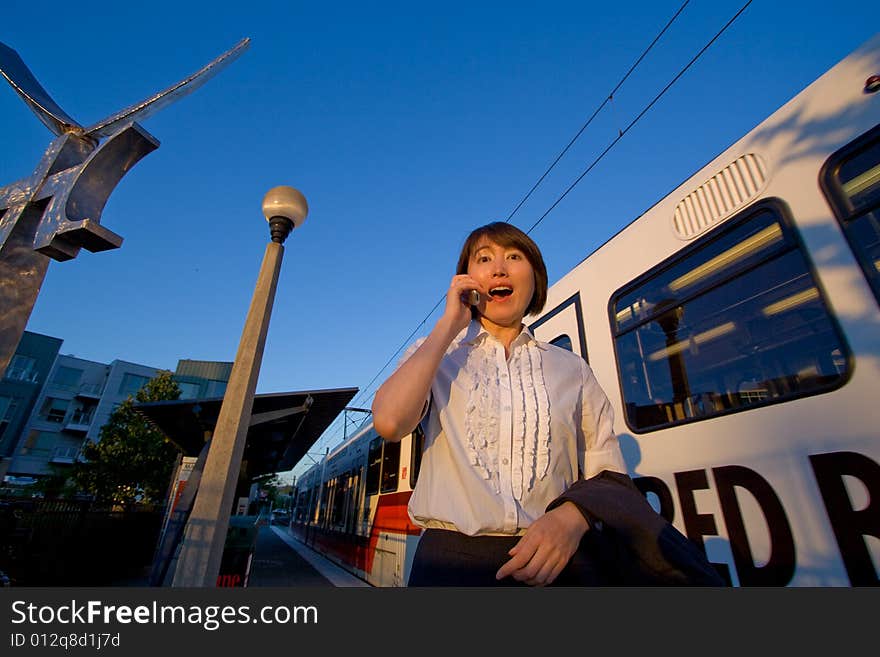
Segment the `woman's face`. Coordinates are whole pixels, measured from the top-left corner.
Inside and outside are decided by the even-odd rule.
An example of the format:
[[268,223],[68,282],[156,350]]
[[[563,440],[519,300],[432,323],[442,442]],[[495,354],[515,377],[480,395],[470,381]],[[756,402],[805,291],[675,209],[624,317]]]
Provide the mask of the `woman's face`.
[[496,325],[507,327],[519,327],[535,291],[535,278],[533,268],[523,252],[515,247],[504,247],[484,237],[477,245],[469,260],[467,273],[479,282],[489,293],[482,315]]

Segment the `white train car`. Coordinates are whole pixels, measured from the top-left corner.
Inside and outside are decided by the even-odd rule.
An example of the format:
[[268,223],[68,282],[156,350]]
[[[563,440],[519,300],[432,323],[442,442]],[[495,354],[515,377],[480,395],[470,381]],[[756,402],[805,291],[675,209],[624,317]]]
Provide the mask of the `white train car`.
[[551,288],[546,312],[532,323],[538,339],[567,343],[587,359],[615,407],[616,423],[630,474],[659,511],[704,549],[733,585],[877,585],[880,560],[880,409],[876,394],[880,371],[880,38],[875,38],[832,69],[576,266]]
[[[880,375],[880,35],[850,55],[581,262],[551,287],[545,313],[526,319],[539,339],[567,347],[587,359],[615,408],[616,424],[629,473],[657,510],[705,550],[710,560],[733,586],[858,586],[880,584],[880,405],[875,398]],[[324,465],[323,485],[317,466],[300,483],[302,503],[293,527],[307,542],[353,566],[353,572],[377,585],[404,585],[418,533],[406,516],[406,505],[418,472],[419,436],[406,438],[397,452],[368,428],[336,451]],[[377,461],[385,461],[389,449],[388,481]]]

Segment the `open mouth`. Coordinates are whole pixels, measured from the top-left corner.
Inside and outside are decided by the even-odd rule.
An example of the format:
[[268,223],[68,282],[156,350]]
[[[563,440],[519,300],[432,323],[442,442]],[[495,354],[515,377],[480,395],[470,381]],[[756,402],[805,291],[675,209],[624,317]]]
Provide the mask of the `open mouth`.
[[499,287],[494,287],[489,290],[490,296],[497,299],[509,297],[513,292],[512,288],[505,286],[497,286]]

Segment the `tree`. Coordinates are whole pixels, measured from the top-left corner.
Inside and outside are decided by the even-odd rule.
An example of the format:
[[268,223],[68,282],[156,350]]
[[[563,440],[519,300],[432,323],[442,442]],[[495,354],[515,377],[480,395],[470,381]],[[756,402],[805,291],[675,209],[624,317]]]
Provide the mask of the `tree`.
[[76,492],[76,487],[69,478],[69,471],[67,468],[53,464],[49,464],[50,473],[47,477],[42,477],[29,488],[45,498],[52,499],[72,497]]
[[85,460],[75,464],[72,476],[81,489],[94,495],[97,501],[128,506],[136,502],[149,503],[162,503],[179,451],[148,419],[135,410],[135,402],[152,402],[178,399],[181,393],[170,371],[162,370],[133,396],[129,396],[111,415],[107,423],[101,428],[98,442],[85,444],[82,453]]

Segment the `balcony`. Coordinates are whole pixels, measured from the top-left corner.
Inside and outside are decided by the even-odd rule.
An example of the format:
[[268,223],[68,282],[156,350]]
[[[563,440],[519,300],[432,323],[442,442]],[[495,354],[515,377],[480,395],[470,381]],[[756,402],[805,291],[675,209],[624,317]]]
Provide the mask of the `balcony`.
[[81,384],[78,388],[76,394],[77,397],[97,400],[101,398],[103,385],[99,384]]
[[74,432],[83,433],[87,433],[93,420],[94,412],[84,412],[80,410],[76,410],[71,416],[64,426],[64,430]]
[[70,465],[76,462],[80,451],[80,447],[57,447],[53,449],[48,463],[66,464]]
[[63,424],[65,419],[66,410],[61,408],[51,408],[38,416],[38,419],[44,422],[56,424]]

